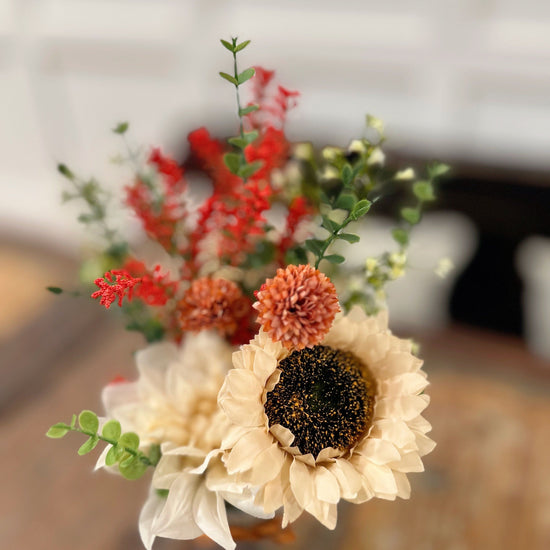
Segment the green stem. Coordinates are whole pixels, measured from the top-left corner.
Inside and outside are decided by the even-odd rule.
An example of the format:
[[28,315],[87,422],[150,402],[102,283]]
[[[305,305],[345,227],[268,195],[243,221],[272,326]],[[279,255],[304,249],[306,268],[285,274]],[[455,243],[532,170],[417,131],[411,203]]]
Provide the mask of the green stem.
[[[117,441],[103,436],[98,433],[91,432],[65,424],[64,427],[71,431],[81,433],[89,437],[97,438],[102,441],[107,443],[113,446],[113,447],[118,445]],[[137,458],[148,466],[156,466],[145,454],[138,450],[133,449],[125,446],[121,446],[123,450]]]
[[[241,114],[241,107],[239,87],[238,79],[238,75],[237,52],[233,50],[234,68],[234,77],[237,82],[235,85],[236,92],[237,112],[239,120],[239,135],[241,139],[245,139],[244,133],[244,129],[243,118]],[[244,162],[246,165],[246,159],[244,149],[241,149],[241,155]],[[237,38],[232,38],[234,50],[237,44]],[[242,178],[245,184],[248,178]]]
[[315,264],[315,268],[318,269],[320,262],[324,259],[325,253],[329,247],[334,241],[337,237],[340,232],[354,219],[348,216],[344,221],[335,231],[331,233],[331,234],[325,241],[320,254]]

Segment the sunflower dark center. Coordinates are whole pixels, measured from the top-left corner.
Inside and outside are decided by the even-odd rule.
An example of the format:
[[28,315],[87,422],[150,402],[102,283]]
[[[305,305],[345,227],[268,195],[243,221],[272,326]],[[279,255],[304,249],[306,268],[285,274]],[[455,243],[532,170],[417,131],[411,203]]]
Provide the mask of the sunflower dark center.
[[374,380],[366,366],[353,353],[318,345],[312,348],[295,351],[279,363],[278,367],[281,371],[280,380],[272,391],[268,393],[264,407],[270,425],[280,424],[290,430],[296,436],[293,445],[298,447],[302,454],[312,453],[315,458],[323,448],[330,447],[340,450],[351,448],[369,427],[372,421],[376,389]]

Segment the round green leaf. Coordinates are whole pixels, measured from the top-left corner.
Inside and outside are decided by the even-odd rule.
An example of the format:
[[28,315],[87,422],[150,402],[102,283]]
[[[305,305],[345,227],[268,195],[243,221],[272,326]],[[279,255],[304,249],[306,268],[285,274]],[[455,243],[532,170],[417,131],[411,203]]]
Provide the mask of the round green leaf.
[[110,420],[103,426],[102,433],[103,437],[111,440],[118,441],[120,437],[121,433],[121,428],[120,423],[116,420]]
[[47,437],[52,438],[61,438],[65,436],[68,432],[69,428],[64,424],[59,423],[52,426],[50,428],[46,434]]
[[112,446],[107,453],[105,460],[105,462],[107,466],[111,466],[117,463],[118,462],[121,455],[121,452],[123,452],[120,448],[116,446]]
[[125,447],[130,449],[137,450],[139,447],[140,440],[138,435],[133,432],[127,432],[122,435],[119,439],[119,444],[121,447]]
[[144,474],[147,469],[147,465],[143,462],[137,457],[132,457],[132,460],[126,460],[119,464],[119,468],[120,472],[126,479],[133,480],[140,478]]
[[84,455],[88,453],[94,449],[97,445],[99,441],[99,440],[97,436],[93,436],[88,439],[78,450],[78,454],[80,455]]
[[99,426],[99,421],[97,416],[94,412],[87,410],[83,410],[80,414],[78,418],[79,424],[81,429],[96,434]]

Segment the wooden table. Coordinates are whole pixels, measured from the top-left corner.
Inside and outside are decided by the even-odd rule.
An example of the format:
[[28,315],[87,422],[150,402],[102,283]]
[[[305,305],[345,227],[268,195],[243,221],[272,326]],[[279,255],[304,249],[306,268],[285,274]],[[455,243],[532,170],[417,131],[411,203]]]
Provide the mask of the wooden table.
[[[435,550],[550,549],[550,481],[549,468],[550,365],[529,355],[519,340],[457,326],[419,337],[431,383],[428,391],[433,401],[425,414],[433,425],[432,437],[439,443],[435,451],[425,459],[427,473],[410,475],[414,491],[409,501],[373,501],[360,506],[341,504],[337,530],[327,531],[306,515],[296,524],[297,540],[289,549]],[[91,301],[48,296],[36,290],[67,277],[67,264],[35,250],[16,249],[8,253],[0,245],[0,265],[21,277],[23,263],[31,262],[20,296],[35,296],[25,304],[25,320],[15,299],[12,313],[3,310],[4,317],[20,315],[15,330],[10,322],[0,325],[0,368],[2,379],[0,398],[0,438],[2,494],[0,513],[0,548],[20,550],[125,550],[142,548],[137,531],[137,517],[147,492],[147,478],[133,483],[102,472],[92,473],[96,453],[80,458],[75,454],[80,442],[75,435],[55,441],[43,437],[49,426],[84,408],[100,411],[100,389],[117,374],[135,379],[132,352],[143,345],[139,336],[124,331],[111,311],[107,312]],[[192,548],[189,543],[160,540],[155,549]],[[241,549],[275,549],[272,543],[240,544]]]

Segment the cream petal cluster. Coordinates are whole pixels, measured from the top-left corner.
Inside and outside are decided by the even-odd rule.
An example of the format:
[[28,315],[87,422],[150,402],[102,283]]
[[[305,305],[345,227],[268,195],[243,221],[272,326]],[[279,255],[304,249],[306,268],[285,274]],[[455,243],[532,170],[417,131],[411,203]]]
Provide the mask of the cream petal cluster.
[[339,315],[321,344],[335,349],[353,353],[368,368],[376,383],[376,392],[372,422],[353,447],[341,451],[327,446],[315,457],[311,454],[303,454],[293,445],[294,435],[286,428],[278,424],[270,426],[264,407],[268,393],[276,386],[281,374],[278,364],[291,353],[280,343],[273,342],[263,330],[247,345],[233,355],[234,369],[228,372],[218,398],[221,407],[234,427],[224,438],[222,446],[225,450],[223,460],[228,472],[256,490],[255,503],[269,513],[283,506],[283,527],[295,520],[306,510],[329,528],[335,528],[337,516],[337,503],[342,499],[359,504],[375,497],[391,500],[410,497],[410,486],[406,473],[423,471],[422,456],[430,452],[436,444],[425,435],[432,427],[421,415],[430,400],[423,392],[428,384],[426,374],[421,370],[422,362],[412,354],[410,342],[397,338],[389,331],[387,313],[383,311],[375,317],[369,317],[357,306],[347,316]]
[[[188,334],[182,346],[166,342],[152,345],[136,354],[136,360],[139,376],[138,381],[111,384],[103,390],[103,399],[108,417],[120,421],[123,431],[134,431],[139,435],[141,448],[145,451],[152,444],[161,444],[162,456],[154,473],[149,497],[141,512],[139,526],[142,540],[149,550],[157,536],[178,539],[191,539],[204,534],[228,550],[235,548],[226,516],[225,504],[226,500],[252,514],[263,516],[262,510],[253,507],[251,493],[229,476],[221,460],[219,448],[222,438],[229,426],[229,422],[217,405],[217,395],[231,363],[232,348],[215,333],[205,331],[196,335]],[[105,465],[106,450],[98,460],[97,468]],[[160,496],[167,490],[167,496]]]

